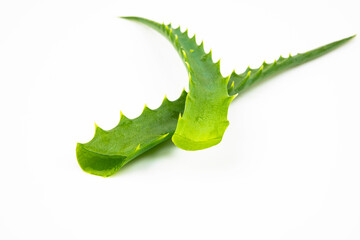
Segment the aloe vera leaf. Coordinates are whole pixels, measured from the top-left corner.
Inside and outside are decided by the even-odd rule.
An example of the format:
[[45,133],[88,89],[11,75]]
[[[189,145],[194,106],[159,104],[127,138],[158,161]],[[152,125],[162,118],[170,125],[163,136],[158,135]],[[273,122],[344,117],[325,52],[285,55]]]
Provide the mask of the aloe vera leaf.
[[117,126],[110,130],[106,131],[95,125],[95,134],[92,140],[84,144],[78,143],[76,149],[77,159],[80,166],[84,171],[92,174],[106,177],[111,175],[131,160],[160,143],[170,139],[175,130],[177,123],[179,114],[183,111],[187,92],[184,90],[179,98],[174,101],[170,101],[165,97],[160,107],[154,110],[149,109],[146,105],[140,116],[134,119],[129,119],[121,113],[120,120]]
[[220,59],[217,63],[213,63],[211,51],[205,54],[203,43],[196,45],[195,34],[191,39],[186,32],[181,32],[180,27],[174,29],[169,25],[160,24],[143,18],[133,17],[126,17],[126,19],[141,22],[160,32],[171,42],[182,58],[188,71],[189,77],[189,92],[186,98],[185,108],[183,114],[179,116],[178,123],[174,134],[172,140],[177,147],[186,150],[201,150],[218,144],[221,140],[225,131],[229,124],[227,117],[228,110],[230,103],[237,95],[229,96],[227,88],[229,77],[223,77],[220,72]]
[[[78,143],[76,151],[78,162],[81,168],[86,172],[105,177],[110,176],[131,160],[155,146],[171,138],[176,128],[179,114],[183,112],[187,93],[184,90],[180,97],[172,103],[165,99],[163,104],[150,115],[145,111],[137,118],[131,120],[126,118],[122,115],[121,119],[126,120],[127,124],[120,122],[113,130],[105,131],[96,126],[95,137],[89,142],[84,144]],[[256,82],[259,82],[271,76],[275,75],[293,67],[304,63],[316,58],[338,47],[354,37],[353,36],[323,46],[307,52],[286,59],[280,58],[273,67],[264,67],[264,64],[257,69],[252,69],[248,68],[244,73],[240,74],[233,72],[230,76],[228,87],[229,95],[240,93],[245,91]],[[296,61],[290,59],[296,57]],[[100,131],[105,133],[96,133]]]
[[281,56],[278,59],[271,63],[266,63],[265,60],[259,68],[253,69],[249,67],[241,74],[236,74],[234,70],[230,76],[228,85],[228,89],[229,95],[240,94],[245,91],[256,82],[259,82],[272,76],[280,73],[284,71],[300,65],[310,61],[319,57],[333,50],[342,45],[356,36],[355,35],[330,43],[304,53],[300,53],[292,57],[290,53],[288,59]]

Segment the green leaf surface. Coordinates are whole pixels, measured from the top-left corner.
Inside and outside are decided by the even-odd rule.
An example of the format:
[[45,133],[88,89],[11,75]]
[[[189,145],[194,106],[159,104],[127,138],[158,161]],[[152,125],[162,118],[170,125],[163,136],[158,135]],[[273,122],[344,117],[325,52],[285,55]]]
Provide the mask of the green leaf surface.
[[229,97],[227,87],[229,77],[223,77],[220,72],[220,62],[214,63],[211,56],[211,50],[207,55],[204,51],[203,44],[192,49],[186,48],[186,42],[189,41],[186,34],[185,37],[179,36],[179,44],[182,48],[184,59],[189,75],[189,92],[186,98],[184,113],[179,118],[176,130],[172,138],[172,140],[177,147],[186,150],[201,150],[218,144],[221,140],[225,131],[229,124],[227,117],[228,110],[230,103],[235,96]]
[[187,94],[185,89],[176,101],[170,101],[165,97],[160,107],[154,110],[149,109],[146,105],[140,116],[134,119],[128,119],[121,112],[120,121],[116,127],[108,131],[102,129],[96,125],[95,128],[95,134],[92,140],[85,144],[78,143],[76,150],[78,162],[81,167],[84,171],[92,174],[106,177],[113,174],[124,165],[136,157],[160,143],[170,139],[175,130],[177,123],[179,114],[183,111]]
[[240,94],[245,91],[251,86],[256,83],[287,70],[305,63],[317,58],[335,49],[355,37],[356,35],[351,36],[328,44],[309,51],[292,56],[289,54],[288,58],[280,57],[272,63],[267,63],[264,61],[262,65],[258,69],[253,69],[249,67],[244,72],[240,74],[236,74],[234,70],[230,76],[228,87],[229,95]]
[[188,71],[189,77],[189,93],[187,97],[184,112],[179,118],[176,130],[172,138],[175,145],[185,150],[198,150],[210,147],[220,142],[229,123],[227,119],[227,114],[230,103],[235,96],[229,97],[227,87],[229,77],[223,77],[220,72],[220,61],[214,63],[212,59],[212,52],[205,53],[202,43],[197,46],[195,35],[191,38],[188,35],[187,31],[181,32],[179,27],[175,29],[171,27],[171,24],[167,25],[157,23],[143,18],[133,17],[125,17],[126,19],[140,22],[156,30],[166,37],[173,45],[181,57]]
[[[114,128],[108,131],[103,130],[97,126],[93,139],[89,142],[84,144],[78,143],[76,151],[78,162],[81,168],[86,172],[97,175],[106,177],[111,175],[118,171],[121,167],[146,151],[163,142],[171,138],[175,131],[178,124],[179,115],[184,112],[185,102],[187,94],[184,90],[180,97],[176,100],[172,102],[165,98],[159,109],[151,110],[145,106],[143,113],[138,117],[134,119],[129,119],[122,115],[119,124]],[[353,36],[329,44],[296,56],[285,58],[280,57],[278,60],[271,64],[263,63],[259,68],[255,69],[248,68],[243,74],[236,74],[235,71],[229,76],[228,89],[228,94],[231,96],[245,91],[255,83],[316,58],[334,49],[354,37]],[[178,31],[178,37],[183,34],[187,35],[187,31],[182,33],[179,28],[171,30],[171,25],[165,26],[146,19],[133,17],[128,17],[129,20],[135,20],[150,26],[161,33],[169,39],[173,44],[182,58],[186,61],[184,53],[199,46],[195,42],[195,37],[189,39],[188,45],[184,45],[183,51],[177,46],[176,37],[168,33],[174,31]],[[155,24],[155,27],[150,25]]]

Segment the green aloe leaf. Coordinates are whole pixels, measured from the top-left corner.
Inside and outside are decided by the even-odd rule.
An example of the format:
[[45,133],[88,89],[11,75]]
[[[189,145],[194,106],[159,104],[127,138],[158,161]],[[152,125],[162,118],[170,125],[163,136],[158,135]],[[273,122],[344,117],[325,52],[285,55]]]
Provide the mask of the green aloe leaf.
[[185,101],[187,94],[185,89],[176,101],[170,101],[165,97],[160,107],[154,110],[149,109],[146,105],[140,116],[134,119],[129,119],[121,113],[120,120],[116,127],[108,131],[102,129],[96,125],[95,128],[95,134],[92,140],[85,144],[78,143],[76,150],[78,162],[81,167],[84,171],[92,174],[106,177],[111,175],[127,163],[144,152],[166,140],[170,139],[175,130],[177,124],[179,113],[183,112]]
[[214,63],[212,59],[212,52],[205,53],[202,43],[197,46],[195,35],[190,39],[186,31],[181,33],[180,27],[175,29],[171,27],[171,24],[167,25],[157,23],[143,18],[133,17],[125,17],[126,19],[140,22],[145,24],[156,30],[166,37],[173,45],[183,60],[189,74],[189,93],[186,98],[186,102],[184,112],[179,118],[176,130],[172,138],[175,145],[185,150],[198,150],[210,147],[219,143],[229,123],[227,119],[228,108],[235,95],[230,97],[228,94],[227,85],[229,81],[229,77],[223,77],[220,72],[220,61]]
[[[110,130],[106,131],[96,126],[95,134],[92,140],[84,144],[78,143],[76,151],[78,162],[81,168],[86,172],[97,175],[106,177],[111,175],[118,171],[121,167],[146,151],[171,138],[177,127],[179,115],[184,112],[185,101],[187,94],[184,90],[180,97],[176,100],[172,102],[165,98],[159,109],[151,110],[145,106],[143,113],[138,117],[134,119],[129,119],[121,114],[120,121],[116,127]],[[264,62],[259,68],[255,69],[248,68],[243,74],[236,74],[235,71],[229,76],[228,89],[228,94],[231,96],[245,91],[255,83],[316,58],[336,48],[354,37],[353,36],[326,45],[307,52],[286,58],[281,57],[273,63],[269,64]],[[146,19],[134,17],[127,17],[127,19],[137,21],[145,24],[153,28],[161,33],[169,39],[173,44],[182,58],[186,61],[184,54],[186,54],[186,46],[191,50],[198,46],[195,41],[195,37],[191,38],[187,37],[187,31],[181,33],[180,28],[172,29],[170,25],[159,24]],[[190,40],[188,45],[184,45],[183,49],[179,48],[178,44],[180,35],[185,36]],[[168,34],[174,31],[178,37],[173,34]]]

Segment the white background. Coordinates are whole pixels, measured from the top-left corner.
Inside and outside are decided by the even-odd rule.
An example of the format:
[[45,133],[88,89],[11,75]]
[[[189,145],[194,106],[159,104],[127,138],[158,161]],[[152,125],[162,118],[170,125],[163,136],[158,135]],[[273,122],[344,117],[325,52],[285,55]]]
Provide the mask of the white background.
[[302,52],[360,32],[360,18],[358,1],[178,1],[4,1],[0,1],[0,142],[0,239],[229,239],[352,239],[360,240],[360,116],[359,37],[326,56],[270,79],[237,98],[230,107],[229,116],[230,125],[221,144],[203,151],[187,152],[176,148],[170,141],[137,158],[112,177],[104,178],[87,174],[78,167],[75,154],[76,142],[88,142],[94,134],[94,122],[105,129],[110,129],[118,123],[121,109],[129,118],[138,116],[146,102],[150,108],[158,107],[166,93],[171,100],[176,99],[188,80],[186,70],[177,54],[167,40],[154,31],[139,24],[116,18],[119,16],[135,15],[188,28],[191,34],[196,33],[198,41],[204,40],[206,51],[212,48],[215,61],[221,57],[223,75],[230,74],[234,67],[239,74],[249,65],[256,68],[265,60],[269,62],[280,56]]

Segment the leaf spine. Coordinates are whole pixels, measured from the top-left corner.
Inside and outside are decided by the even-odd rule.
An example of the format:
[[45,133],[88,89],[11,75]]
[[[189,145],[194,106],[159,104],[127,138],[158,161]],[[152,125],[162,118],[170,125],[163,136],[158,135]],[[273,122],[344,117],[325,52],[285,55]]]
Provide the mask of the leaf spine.
[[262,65],[256,73],[255,75],[257,76],[258,75],[262,73],[264,66]]
[[143,114],[143,113],[152,111],[147,105],[146,103],[141,114]]
[[215,66],[219,69],[217,70],[220,70],[220,65],[221,59],[219,59],[215,64],[214,62]]
[[168,133],[162,135],[156,140],[160,140],[165,138],[170,134]]
[[183,34],[187,36],[185,37],[188,37],[188,29],[186,29]]
[[128,120],[130,119],[126,117],[122,112],[121,110],[120,112],[120,121],[124,120]]
[[230,79],[230,75],[226,77],[224,77],[222,78],[224,82],[225,85],[228,85]]
[[255,74],[253,77],[253,79],[254,79],[258,78],[261,74],[263,70],[263,64]]
[[249,71],[244,79],[244,81],[242,82],[246,83],[250,77],[250,76],[252,72],[253,71]]
[[230,102],[230,103],[240,94],[237,93],[231,96],[229,96]]
[[167,97],[167,96],[166,94],[163,100],[161,105],[159,106],[162,107],[160,106],[166,103],[170,102],[170,101]]
[[185,86],[182,91],[180,96],[182,96],[180,97],[184,96],[188,94],[186,90],[185,91]]
[[202,50],[203,52],[204,50],[204,43],[202,40],[199,46],[198,44],[198,49]]
[[141,150],[140,149],[140,144],[136,147],[135,151]]
[[95,123],[94,122],[95,128],[95,136],[105,132],[107,131],[104,130]]

